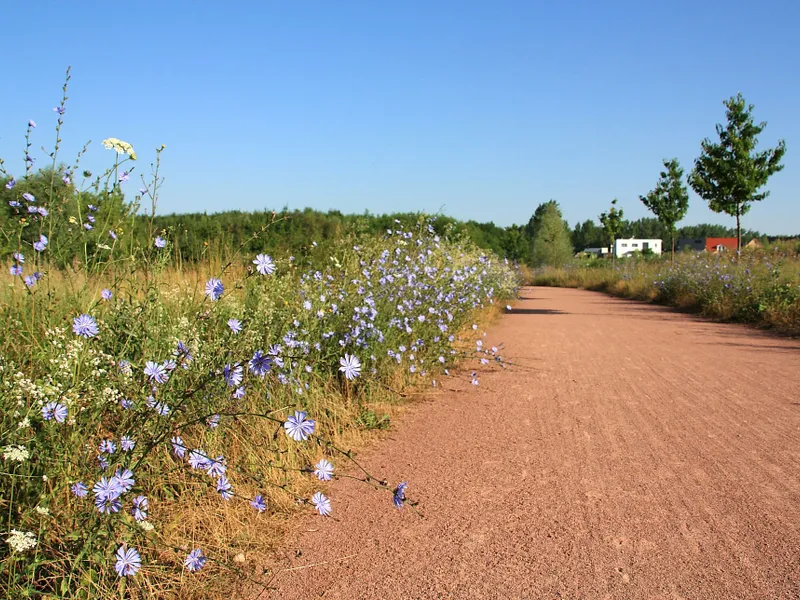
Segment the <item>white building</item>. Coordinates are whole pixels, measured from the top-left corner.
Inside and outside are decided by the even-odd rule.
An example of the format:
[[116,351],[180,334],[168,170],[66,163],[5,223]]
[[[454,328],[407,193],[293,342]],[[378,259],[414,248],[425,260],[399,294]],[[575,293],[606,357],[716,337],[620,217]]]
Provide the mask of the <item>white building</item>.
[[622,257],[627,256],[636,251],[642,252],[646,250],[649,250],[656,254],[660,255],[662,251],[662,240],[658,239],[637,239],[631,238],[629,239],[619,239],[615,240],[614,253],[616,257]]

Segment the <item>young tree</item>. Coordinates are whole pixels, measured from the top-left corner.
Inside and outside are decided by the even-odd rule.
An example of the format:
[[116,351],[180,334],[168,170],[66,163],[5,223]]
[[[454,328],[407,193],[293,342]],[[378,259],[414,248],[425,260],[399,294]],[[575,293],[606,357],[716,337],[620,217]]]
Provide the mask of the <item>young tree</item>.
[[695,166],[688,180],[695,192],[709,203],[711,210],[736,217],[738,248],[741,249],[741,216],[748,212],[752,202],[759,201],[767,197],[769,192],[756,193],[766,183],[769,177],[783,168],[780,162],[786,150],[784,140],[779,140],[777,147],[756,153],[757,137],[766,126],[766,121],[755,125],[752,117],[753,105],[747,105],[741,93],[724,102],[726,109],[727,125],[716,124],[716,131],[720,139],[719,143],[713,143],[707,138],[701,143],[702,153],[695,161]]
[[608,212],[601,212],[600,219],[604,232],[604,236],[609,245],[609,249],[612,255],[612,260],[615,260],[615,241],[622,225],[623,213],[623,209],[616,209],[617,200],[616,198],[611,201],[611,206]]
[[656,187],[645,196],[639,196],[642,202],[657,218],[670,235],[672,260],[674,259],[676,232],[676,223],[684,217],[688,208],[688,192],[682,180],[683,172],[677,159],[668,160],[664,159],[663,163],[666,170],[661,172]]
[[560,266],[572,259],[573,251],[570,237],[570,231],[563,218],[557,203],[552,200],[539,206],[530,222],[532,235],[531,254],[531,265],[536,266]]

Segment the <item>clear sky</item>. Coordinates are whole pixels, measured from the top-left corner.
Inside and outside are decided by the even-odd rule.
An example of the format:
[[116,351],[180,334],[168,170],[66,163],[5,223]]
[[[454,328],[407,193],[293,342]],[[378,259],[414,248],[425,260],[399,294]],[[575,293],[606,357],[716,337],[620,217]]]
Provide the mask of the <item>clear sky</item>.
[[[715,138],[714,125],[725,120],[722,100],[740,91],[755,105],[755,119],[768,121],[761,146],[786,139],[785,170],[769,180],[770,197],[745,216],[744,225],[771,233],[800,233],[800,2],[793,0],[543,2],[535,1],[250,1],[69,2],[5,0],[3,6],[0,154],[12,172],[21,173],[26,120],[38,121],[34,147],[53,145],[54,112],[66,66],[74,68],[64,134],[64,157],[73,156],[86,140],[93,140],[85,164],[98,168],[112,158],[99,142],[110,136],[130,142],[140,155],[138,170],[146,171],[155,147],[166,144],[161,212],[244,210],[309,207],[347,212],[428,211],[505,225],[526,222],[539,203],[556,198],[569,222],[597,217],[616,196],[629,219],[648,215],[637,197],[654,187],[663,157],[677,157],[688,172],[705,136]],[[685,223],[734,221],[713,212],[693,193]]]

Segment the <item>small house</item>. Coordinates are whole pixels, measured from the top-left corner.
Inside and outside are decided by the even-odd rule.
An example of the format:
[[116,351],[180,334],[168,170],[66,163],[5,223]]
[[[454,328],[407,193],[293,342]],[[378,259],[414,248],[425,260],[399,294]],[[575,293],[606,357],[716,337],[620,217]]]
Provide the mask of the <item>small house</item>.
[[662,252],[662,239],[642,239],[631,238],[627,239],[615,239],[614,252],[615,257],[622,257],[627,256],[635,252],[642,252],[651,251],[652,253],[660,255]]
[[737,250],[737,237],[705,237],[703,238],[680,238],[675,246],[677,250],[691,249],[700,252],[705,251],[711,253],[722,252],[728,250]]

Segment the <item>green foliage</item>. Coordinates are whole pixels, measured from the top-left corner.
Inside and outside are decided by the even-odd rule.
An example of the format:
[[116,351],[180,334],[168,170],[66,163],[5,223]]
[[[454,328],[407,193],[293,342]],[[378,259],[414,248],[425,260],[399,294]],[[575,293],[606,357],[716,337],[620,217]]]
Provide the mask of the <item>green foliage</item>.
[[674,255],[676,232],[675,224],[684,217],[688,209],[688,192],[682,180],[683,170],[676,159],[668,160],[664,159],[663,163],[666,170],[661,172],[656,187],[645,196],[639,196],[642,203],[655,215],[665,230],[669,232],[672,254]]
[[615,253],[614,250],[615,241],[620,233],[622,223],[623,213],[622,209],[617,209],[617,198],[612,200],[610,209],[606,212],[601,213],[600,220],[603,226],[604,234],[605,239],[609,245],[609,249],[613,257]]
[[564,264],[572,258],[573,252],[569,229],[563,218],[557,202],[551,200],[538,206],[530,222],[530,229],[532,240],[531,247],[530,264],[535,267],[544,266],[559,266]]
[[371,409],[363,409],[357,418],[358,425],[367,430],[387,430],[390,426],[390,419],[389,415],[384,413],[383,415],[379,416]]
[[702,151],[689,178],[689,183],[696,193],[709,203],[711,210],[735,216],[738,242],[741,249],[741,216],[748,212],[753,202],[760,201],[767,197],[769,192],[757,192],[766,184],[769,177],[783,168],[780,162],[787,149],[782,139],[777,146],[760,152],[755,151],[758,141],[757,136],[766,128],[766,121],[755,125],[752,114],[754,105],[747,105],[741,93],[725,101],[727,125],[716,124],[716,131],[719,137],[719,143],[712,143],[707,137],[701,144]]

